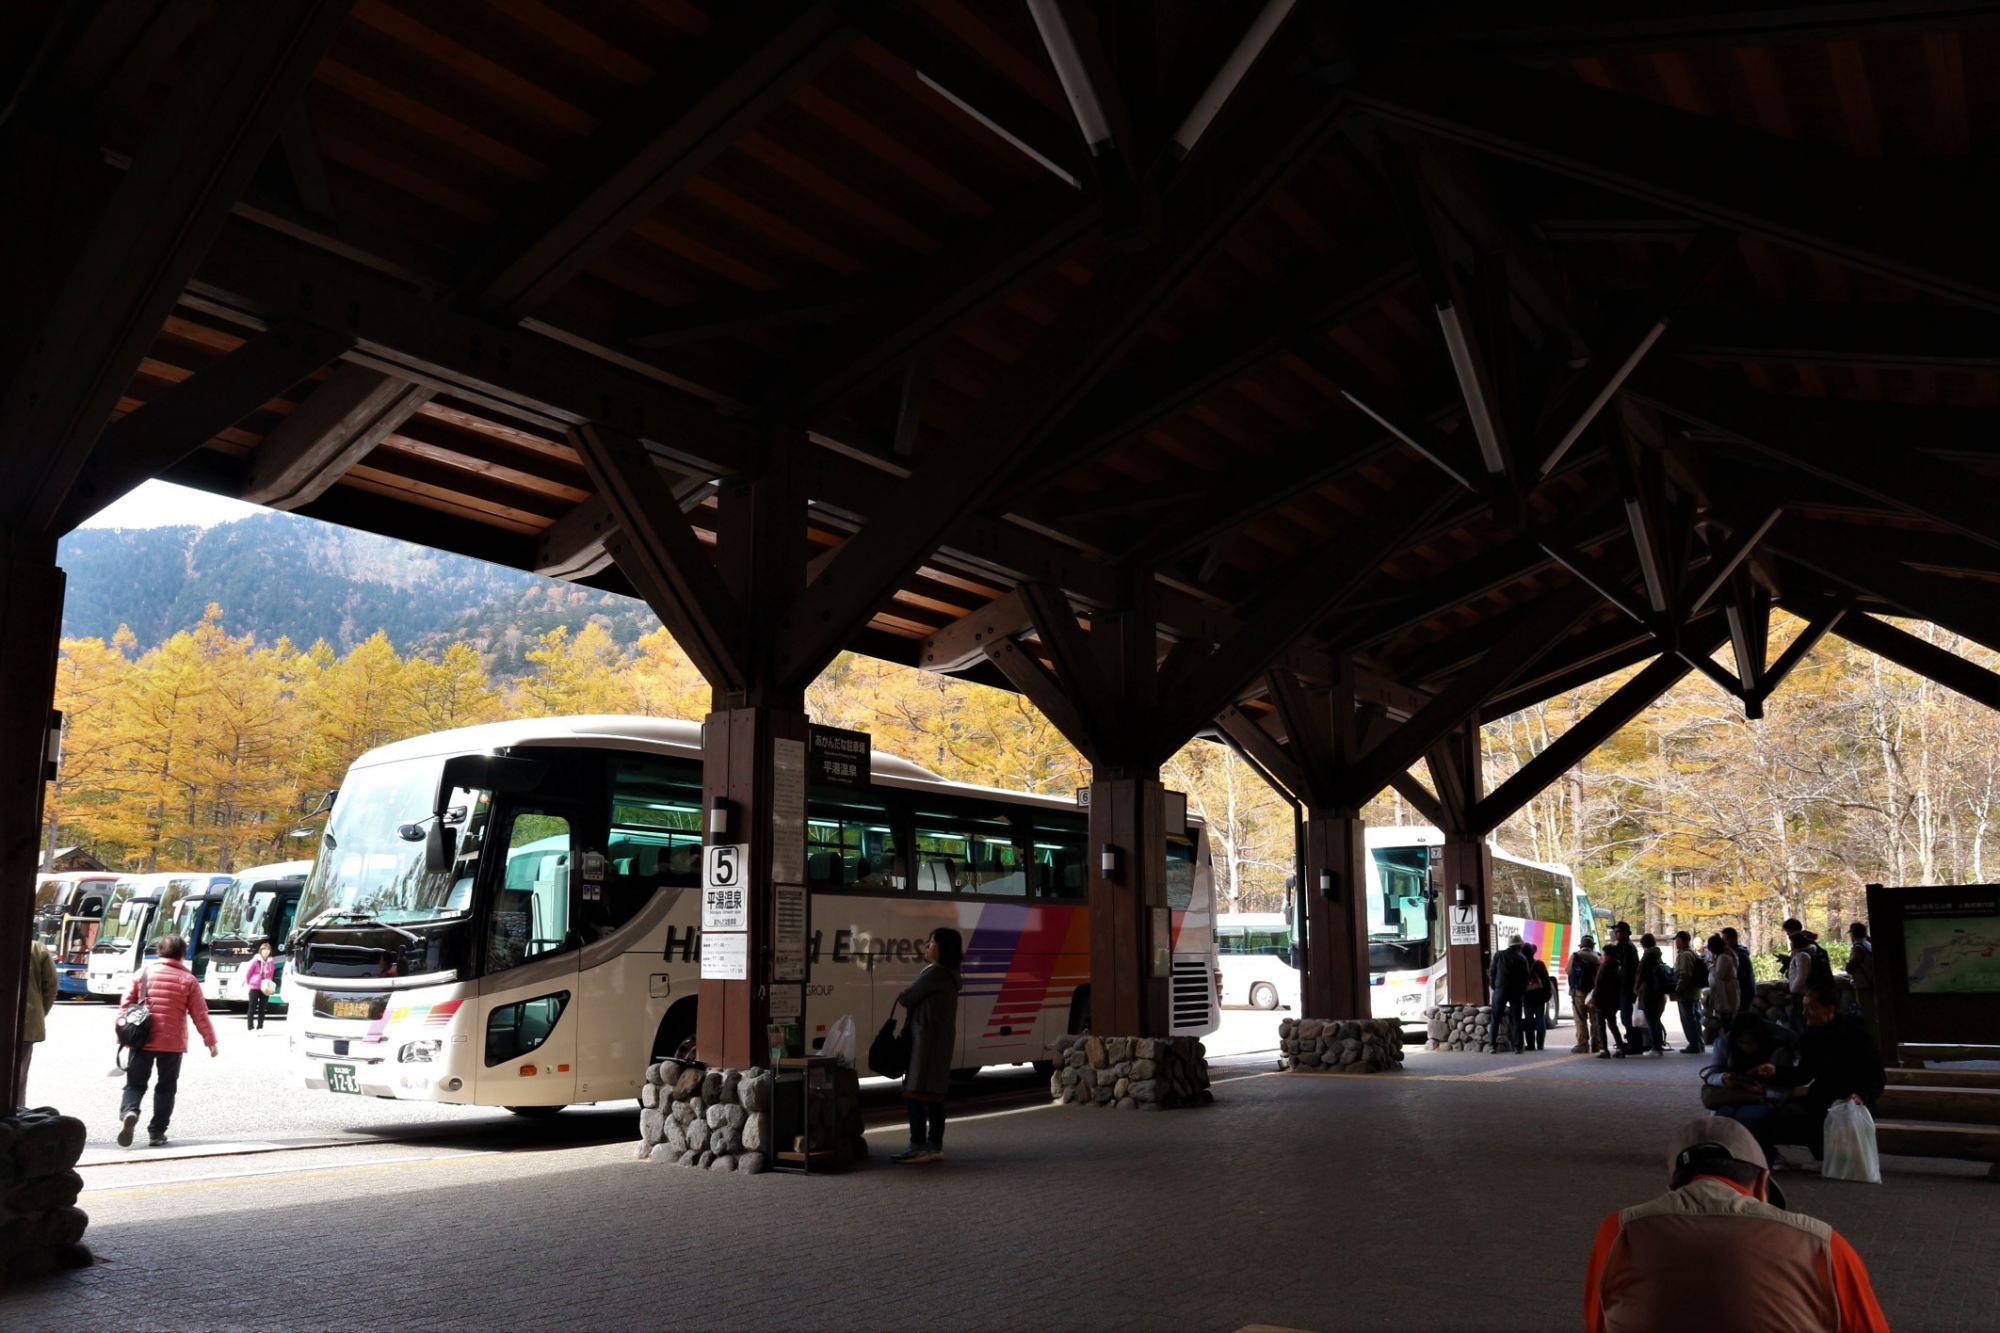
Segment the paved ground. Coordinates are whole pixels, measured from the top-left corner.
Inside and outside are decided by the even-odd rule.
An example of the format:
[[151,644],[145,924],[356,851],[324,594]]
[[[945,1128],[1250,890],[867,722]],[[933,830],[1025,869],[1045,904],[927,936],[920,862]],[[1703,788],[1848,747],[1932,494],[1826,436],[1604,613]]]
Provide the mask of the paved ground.
[[[1027,1107],[955,1120],[945,1166],[899,1169],[880,1162],[846,1177],[717,1177],[632,1160],[630,1144],[540,1140],[522,1125],[505,1141],[467,1129],[424,1140],[178,1162],[144,1158],[85,1169],[92,1244],[107,1262],[0,1298],[0,1328],[331,1328],[390,1323],[439,1328],[830,1328],[1235,1329],[1258,1323],[1295,1328],[1561,1328],[1577,1323],[1583,1262],[1598,1217],[1663,1187],[1663,1136],[1692,1109],[1693,1057],[1603,1062],[1570,1056],[1564,1044],[1536,1057],[1415,1054],[1402,1076],[1278,1076],[1264,1055],[1220,1060],[1215,1108],[1147,1116]],[[1987,1330],[2000,1306],[2000,1190],[1975,1166],[1890,1160],[1889,1182],[1876,1188],[1792,1175],[1792,1204],[1828,1219],[1858,1245],[1897,1329]],[[900,1131],[883,1125],[870,1141],[893,1151]]]
[[[112,1074],[111,1006],[65,1001],[49,1016],[49,1040],[38,1048],[29,1089],[33,1105],[54,1105],[84,1120],[91,1132],[84,1165],[119,1163],[137,1154],[182,1158],[327,1147],[343,1143],[377,1144],[476,1132],[507,1136],[518,1119],[502,1110],[336,1096],[303,1089],[286,1062],[286,1021],[277,1018],[257,1032],[246,1031],[241,1015],[215,1015],[220,1054],[210,1059],[197,1043],[184,1063],[170,1145],[164,1149],[139,1148],[119,1149],[114,1142],[123,1073]],[[1233,1009],[1207,1044],[1218,1055],[1274,1049],[1278,1014]],[[567,1112],[560,1122],[576,1142],[590,1138],[611,1139],[636,1135],[636,1101]],[[1019,1092],[1034,1082],[1024,1069],[994,1069],[965,1091],[974,1095]],[[894,1111],[893,1085],[883,1082],[883,1104]]]

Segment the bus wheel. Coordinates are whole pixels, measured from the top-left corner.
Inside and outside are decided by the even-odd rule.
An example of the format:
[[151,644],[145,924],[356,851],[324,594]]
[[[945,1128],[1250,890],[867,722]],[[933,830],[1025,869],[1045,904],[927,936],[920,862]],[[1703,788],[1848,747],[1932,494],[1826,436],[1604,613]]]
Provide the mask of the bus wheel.
[[675,1058],[684,1044],[693,1039],[696,1033],[697,1001],[693,996],[677,1001],[664,1016],[657,1034],[651,1059],[655,1062]]
[[1259,1010],[1274,1010],[1278,1005],[1278,996],[1274,987],[1268,983],[1260,982],[1252,986],[1249,995],[1250,1004]]
[[1054,1062],[1049,1060],[1037,1060],[1032,1062],[1032,1069],[1039,1078],[1047,1079],[1053,1076],[1055,1068]]
[[562,1106],[538,1105],[540,1106],[509,1106],[505,1108],[511,1113],[528,1119],[547,1119],[556,1115],[566,1108]]
[[949,1077],[953,1080],[961,1081],[976,1078],[982,1070],[984,1066],[969,1066],[971,1067],[954,1068],[949,1071]]

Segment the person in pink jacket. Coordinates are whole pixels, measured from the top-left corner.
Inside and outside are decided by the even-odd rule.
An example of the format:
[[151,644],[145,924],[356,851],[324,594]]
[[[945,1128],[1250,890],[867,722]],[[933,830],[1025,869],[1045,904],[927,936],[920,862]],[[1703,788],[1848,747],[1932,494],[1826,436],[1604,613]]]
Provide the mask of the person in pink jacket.
[[276,978],[276,964],[270,943],[266,941],[259,945],[258,952],[245,969],[244,981],[248,1002],[246,1029],[254,1030],[264,1027],[267,1015],[269,997],[263,989],[263,984]]
[[142,968],[128,988],[117,1012],[120,1017],[144,995],[152,1016],[150,1035],[144,1047],[130,1052],[130,1063],[121,1101],[121,1127],[117,1140],[121,1147],[130,1147],[149,1080],[157,1068],[158,1079],[148,1131],[151,1146],[165,1145],[175,1100],[182,1059],[187,1049],[187,1024],[191,1020],[202,1036],[212,1058],[218,1054],[217,1040],[198,982],[184,962],[188,942],[181,935],[169,934],[159,941],[157,961]]

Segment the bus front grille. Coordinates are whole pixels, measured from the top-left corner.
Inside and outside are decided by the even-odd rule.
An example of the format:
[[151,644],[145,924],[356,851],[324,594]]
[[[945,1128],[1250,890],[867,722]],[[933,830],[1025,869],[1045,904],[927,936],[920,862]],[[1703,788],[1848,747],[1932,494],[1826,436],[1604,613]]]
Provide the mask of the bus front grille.
[[1212,1023],[1212,984],[1207,965],[1201,960],[1177,960],[1173,964],[1170,988],[1171,1021],[1173,1032],[1206,1031]]

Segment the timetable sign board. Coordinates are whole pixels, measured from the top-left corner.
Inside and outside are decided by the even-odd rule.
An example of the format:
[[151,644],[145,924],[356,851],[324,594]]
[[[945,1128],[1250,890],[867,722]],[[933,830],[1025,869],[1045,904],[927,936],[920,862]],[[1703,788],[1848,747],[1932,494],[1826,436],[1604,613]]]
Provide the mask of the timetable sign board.
[[718,934],[704,933],[701,939],[701,954],[700,975],[703,980],[748,980],[748,936],[744,934]]

